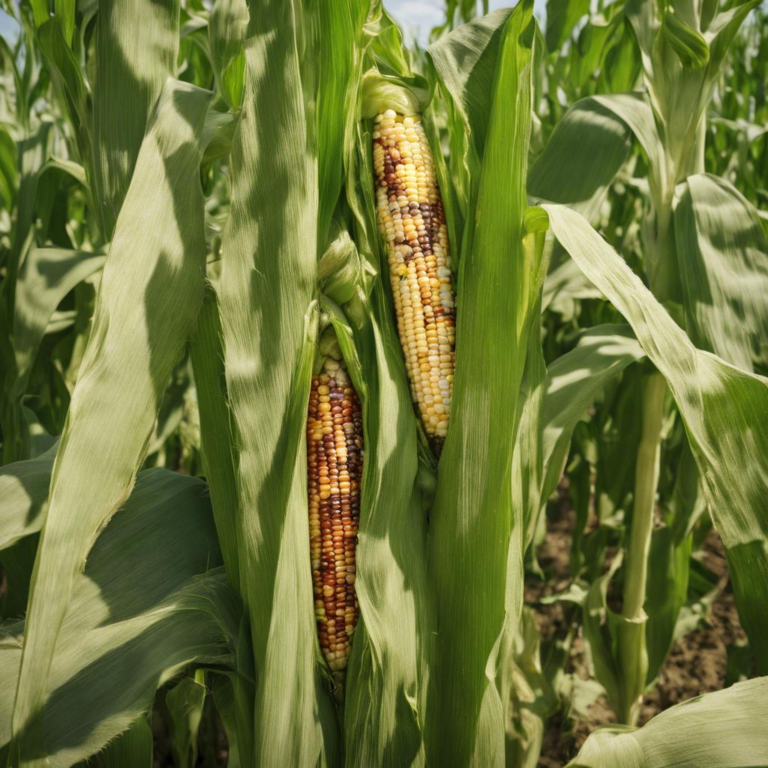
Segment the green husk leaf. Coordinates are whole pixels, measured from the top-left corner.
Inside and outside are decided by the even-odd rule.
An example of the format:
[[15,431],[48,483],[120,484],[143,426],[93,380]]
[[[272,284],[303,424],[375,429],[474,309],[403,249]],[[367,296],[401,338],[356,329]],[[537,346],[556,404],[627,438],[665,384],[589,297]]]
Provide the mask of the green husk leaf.
[[203,303],[198,315],[195,328],[190,338],[190,357],[194,375],[199,407],[203,465],[209,488],[220,546],[230,582],[239,593],[238,505],[235,469],[234,429],[226,388],[221,321],[216,291],[207,283]]
[[505,758],[505,731],[508,697],[500,695],[504,682],[496,679],[496,667],[503,665],[522,602],[522,515],[513,518],[511,476],[518,417],[518,400],[526,362],[529,334],[537,303],[538,250],[523,246],[528,145],[531,125],[532,74],[530,53],[533,40],[532,3],[522,2],[508,18],[500,45],[494,81],[484,85],[494,89],[480,176],[473,179],[473,215],[468,216],[460,262],[457,323],[457,363],[452,404],[452,420],[438,470],[438,485],[431,517],[430,557],[436,589],[438,617],[437,660],[432,676],[428,740],[432,759],[438,764],[502,765]]
[[[305,437],[304,428],[318,316],[316,301],[317,219],[319,214],[315,130],[304,98],[313,92],[311,76],[305,80],[298,45],[300,26],[311,21],[299,5],[290,2],[260,6],[250,19],[245,42],[245,87],[241,113],[231,150],[231,213],[222,239],[222,273],[217,286],[223,333],[227,392],[234,420],[240,587],[249,616],[254,660],[258,678],[252,727],[256,765],[269,766],[279,762],[308,767],[334,758],[336,724],[331,700],[323,690],[315,653],[317,647],[307,522]],[[302,43],[312,47],[318,42],[311,34]]]

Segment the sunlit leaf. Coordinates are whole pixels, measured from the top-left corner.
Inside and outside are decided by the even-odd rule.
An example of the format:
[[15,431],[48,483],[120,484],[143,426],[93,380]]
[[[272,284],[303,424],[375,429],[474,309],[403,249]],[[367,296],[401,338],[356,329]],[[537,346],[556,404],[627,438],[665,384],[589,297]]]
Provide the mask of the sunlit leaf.
[[[15,735],[24,735],[30,749],[36,740],[25,730],[41,707],[57,636],[73,586],[95,535],[128,495],[146,447],[168,376],[189,333],[202,297],[204,254],[202,199],[198,171],[201,153],[198,143],[210,94],[175,81],[168,81],[140,153],[137,169],[104,269],[95,319],[54,468],[48,516],[42,536],[27,620],[27,630],[14,719]],[[27,764],[22,753],[20,765]]]
[[617,254],[578,214],[558,206],[543,206],[549,215],[553,232],[580,267],[624,315],[649,358],[664,376],[674,396],[684,421],[689,442],[700,471],[711,514],[725,546],[739,614],[757,658],[759,671],[768,670],[768,630],[764,608],[768,595],[768,524],[763,513],[765,506],[764,492],[768,481],[768,380],[742,371],[710,353],[696,349],[685,334]]
[[568,763],[568,768],[680,768],[693,765],[706,765],[712,768],[730,768],[763,764],[768,746],[768,736],[762,724],[768,713],[768,680],[760,678],[683,702],[659,714],[641,729],[623,726],[609,726],[599,730],[590,736],[575,759]]

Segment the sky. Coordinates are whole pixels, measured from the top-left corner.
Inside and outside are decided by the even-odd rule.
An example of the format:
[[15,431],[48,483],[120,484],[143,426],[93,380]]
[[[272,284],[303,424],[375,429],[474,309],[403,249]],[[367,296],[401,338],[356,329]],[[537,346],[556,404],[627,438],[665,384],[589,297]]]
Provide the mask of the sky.
[[[384,4],[387,9],[396,19],[407,36],[411,35],[416,37],[422,44],[426,44],[429,32],[432,28],[445,22],[445,0],[384,0]],[[516,0],[489,0],[489,10],[494,10],[515,5]],[[542,21],[545,16],[546,0],[535,0],[535,15]]]

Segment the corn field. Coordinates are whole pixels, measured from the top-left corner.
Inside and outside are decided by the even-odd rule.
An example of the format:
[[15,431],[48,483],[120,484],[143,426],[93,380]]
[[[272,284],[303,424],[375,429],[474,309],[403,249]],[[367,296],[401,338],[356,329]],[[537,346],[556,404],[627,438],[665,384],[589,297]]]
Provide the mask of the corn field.
[[768,13],[759,0],[561,0],[491,10],[487,1],[447,0],[440,24],[415,35],[407,16],[423,3],[363,0],[0,0],[0,764],[9,768],[255,767],[708,768],[768,766]]

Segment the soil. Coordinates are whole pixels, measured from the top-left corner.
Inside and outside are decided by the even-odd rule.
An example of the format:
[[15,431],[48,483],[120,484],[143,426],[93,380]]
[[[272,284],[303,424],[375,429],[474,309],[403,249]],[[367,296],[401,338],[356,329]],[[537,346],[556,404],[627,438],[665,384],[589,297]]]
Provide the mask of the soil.
[[[745,643],[746,636],[739,622],[732,591],[727,581],[727,566],[721,541],[713,529],[705,541],[701,554],[701,562],[719,581],[723,588],[713,603],[705,622],[680,640],[672,649],[653,689],[646,694],[642,705],[639,725],[643,725],[661,711],[700,694],[722,689],[725,685],[728,655],[727,647]],[[526,586],[526,602],[534,607],[542,640],[566,636],[570,623],[566,620],[564,604],[542,605],[538,602],[542,597],[566,590],[571,581],[569,571],[569,556],[575,515],[562,495],[553,519],[548,520],[546,537],[539,551],[539,561],[548,578],[546,582],[531,577]],[[567,717],[561,712],[550,718],[545,732],[538,768],[560,768],[574,757],[590,733],[602,726],[615,722],[615,717],[606,697],[602,694],[589,706],[586,717]],[[579,635],[573,640],[567,670],[586,680],[591,677],[583,636]]]

